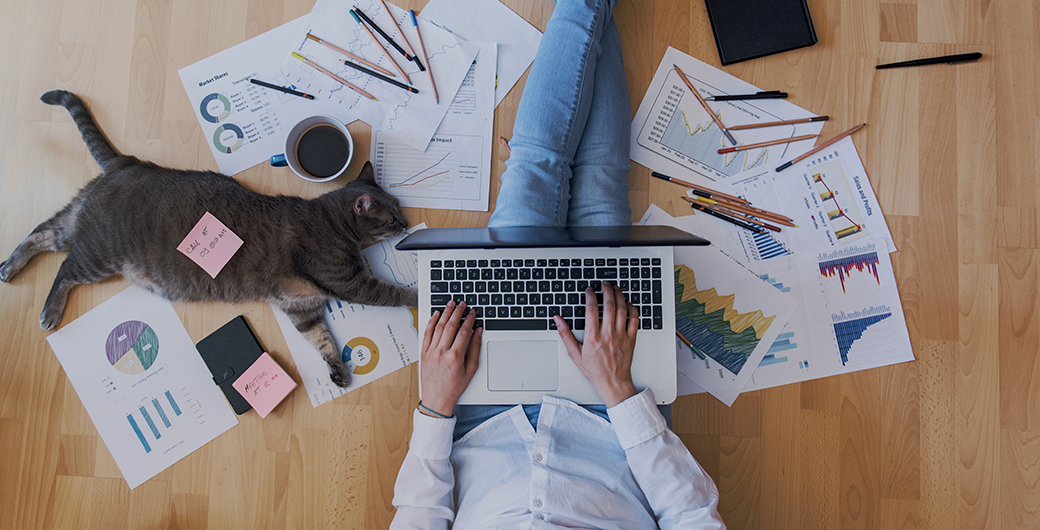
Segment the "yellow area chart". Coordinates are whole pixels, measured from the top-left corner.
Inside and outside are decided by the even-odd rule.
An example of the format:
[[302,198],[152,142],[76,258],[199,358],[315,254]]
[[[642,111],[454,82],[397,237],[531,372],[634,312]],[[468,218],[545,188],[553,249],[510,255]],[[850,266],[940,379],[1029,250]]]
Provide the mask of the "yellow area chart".
[[765,316],[759,309],[748,313],[741,313],[734,309],[735,294],[719,295],[714,287],[704,290],[698,290],[696,286],[696,279],[694,271],[687,266],[682,264],[674,266],[678,274],[678,282],[684,287],[681,298],[677,303],[678,304],[694,299],[705,306],[704,313],[710,314],[722,309],[724,313],[722,317],[729,325],[733,332],[739,334],[749,327],[753,327],[756,337],[760,340],[774,320],[775,316]]

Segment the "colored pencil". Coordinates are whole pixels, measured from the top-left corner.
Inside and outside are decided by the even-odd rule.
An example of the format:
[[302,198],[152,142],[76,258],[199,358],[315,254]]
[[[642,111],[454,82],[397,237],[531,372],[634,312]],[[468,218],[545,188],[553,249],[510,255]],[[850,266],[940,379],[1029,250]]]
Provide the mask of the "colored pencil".
[[703,204],[699,204],[695,202],[691,202],[691,207],[697,209],[722,220],[726,221],[738,227],[760,234],[766,231],[762,228],[753,224],[745,222],[720,212]]
[[765,219],[790,227],[796,227],[792,220],[781,215],[745,205],[740,205],[715,201],[711,199],[683,197],[683,199],[692,204],[709,204],[735,212]]
[[710,116],[718,127],[730,142],[735,145],[738,143],[725,127],[718,116],[713,112],[699,92],[692,84],[678,66],[673,64],[673,67],[690,90],[696,97],[699,102]]
[[432,71],[432,65],[426,53],[420,29],[415,15],[413,10],[409,10],[410,16],[417,35],[420,51],[422,56],[427,62],[427,67],[426,71],[430,80],[436,103],[439,104],[439,96],[436,88]]
[[341,78],[332,72],[315,63],[293,51],[292,56],[302,61],[309,66],[315,69],[365,97],[374,101],[378,101],[376,98],[367,92],[349,82]]
[[335,45],[308,33],[307,38],[319,43],[333,50],[383,73],[390,76],[394,76],[397,75],[388,70],[357,55],[351,53]]
[[706,356],[695,346],[693,345],[691,341],[684,336],[679,330],[676,330],[676,334],[678,338],[698,356],[701,360],[705,360]]
[[410,54],[409,60],[414,61],[420,70],[425,72],[425,68],[411,45],[408,39],[390,10],[385,0],[379,0],[389,18],[393,21],[396,28],[403,41],[405,46]]
[[819,137],[818,135],[812,134],[767,141],[753,144],[740,145],[718,150],[718,154],[724,154],[743,150],[747,150],[781,144],[810,139]]
[[652,176],[679,184],[692,189],[701,191],[710,195],[710,198],[724,198],[736,203],[747,204],[751,204],[747,200],[720,192],[673,177],[656,172],[651,172]]
[[412,83],[406,74],[387,51],[368,27],[362,21],[355,10],[351,9],[350,13],[352,17],[356,22],[370,37],[380,51],[388,58],[392,65],[396,68],[398,73],[410,84]]
[[250,79],[251,84],[256,84],[271,89],[313,100],[315,96],[269,83],[256,79]]
[[853,127],[822,144],[814,148],[802,155],[792,160],[777,167],[774,171],[779,172],[803,160],[838,141],[856,132],[867,125],[865,122],[861,124]]
[[366,68],[352,63],[343,59],[343,63],[347,66],[393,85],[414,93],[418,93],[419,91],[413,87],[400,82]]
[[[744,221],[776,232],[780,232],[781,228],[769,224],[764,221],[749,214],[736,211],[729,208],[729,203],[717,201],[710,199],[698,197],[697,199],[705,203],[723,213]],[[691,204],[696,204],[691,199]]]
[[770,122],[749,124],[733,126],[729,127],[729,130],[742,130],[788,125],[821,121],[825,121],[829,119],[829,116],[817,116],[815,117],[787,120]]

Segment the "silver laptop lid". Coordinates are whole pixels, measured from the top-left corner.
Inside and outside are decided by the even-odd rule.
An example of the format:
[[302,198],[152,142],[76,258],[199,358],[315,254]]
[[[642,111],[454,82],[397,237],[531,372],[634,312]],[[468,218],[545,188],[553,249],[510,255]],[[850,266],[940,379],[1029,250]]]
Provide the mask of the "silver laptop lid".
[[396,249],[403,251],[442,249],[468,249],[586,247],[671,246],[708,245],[710,241],[668,226],[597,226],[593,227],[533,227],[463,228],[433,228],[416,231],[397,244]]

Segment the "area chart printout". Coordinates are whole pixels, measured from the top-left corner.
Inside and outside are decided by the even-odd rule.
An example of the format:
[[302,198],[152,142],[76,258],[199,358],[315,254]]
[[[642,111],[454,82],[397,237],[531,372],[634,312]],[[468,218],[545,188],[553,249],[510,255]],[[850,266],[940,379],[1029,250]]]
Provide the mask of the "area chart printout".
[[[690,82],[704,97],[756,92],[760,89],[677,50],[669,47],[632,122],[630,156],[633,161],[663,173],[707,185],[754,168],[773,167],[810,149],[814,140],[806,140],[725,154],[717,153],[723,147],[733,147],[684,82],[674,67],[678,65]],[[782,99],[708,102],[712,110],[727,128],[738,125],[804,118],[815,115]],[[741,145],[810,134],[820,134],[823,122],[815,122],[730,132]]]
[[237,419],[169,302],[139,287],[130,287],[48,337],[49,343],[131,490],[237,424]]
[[692,349],[681,343],[676,364],[682,374],[729,406],[734,402],[797,306],[796,300],[778,291],[736,261],[712,248],[675,247],[676,329],[692,343]]
[[[326,305],[325,318],[342,359],[351,373],[351,381],[346,389],[332,383],[326,362],[314,347],[297,331],[287,315],[272,305],[277,321],[292,355],[301,379],[314,407],[346,394],[410,364],[418,359],[417,311],[413,308],[372,306],[331,299]],[[375,276],[388,282],[415,289],[418,281],[417,259],[415,253],[398,251],[394,247],[402,239],[416,230],[425,228],[425,224],[420,224],[400,235],[363,249],[362,256],[369,271]]]
[[[418,51],[418,38],[407,11],[387,2],[397,24],[389,18],[379,0],[318,0],[306,21],[306,27],[298,33],[290,48],[286,49],[281,69],[289,83],[321,100],[332,104],[405,143],[414,149],[425,150],[448,109],[445,100],[457,92],[478,52],[478,48],[430,22],[416,17],[428,57],[420,60],[431,63],[440,102],[436,100],[427,74],[390,47],[387,51],[382,50],[353,18],[349,10],[356,7],[370,17],[397,42],[407,41]],[[403,69],[419,93],[415,94],[353,69],[343,63],[347,56],[307,37],[308,33],[390,71],[397,72],[388,55]],[[292,51],[374,96],[375,102],[292,56]],[[397,81],[408,83],[397,74]]]

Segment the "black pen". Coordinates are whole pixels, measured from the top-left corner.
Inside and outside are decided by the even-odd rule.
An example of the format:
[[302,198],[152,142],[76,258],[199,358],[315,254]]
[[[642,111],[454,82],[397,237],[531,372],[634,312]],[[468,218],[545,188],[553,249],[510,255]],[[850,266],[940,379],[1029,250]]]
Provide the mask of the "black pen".
[[982,54],[978,52],[968,53],[921,59],[877,65],[875,69],[884,69],[900,67],[918,66],[923,65],[947,63],[951,65],[960,62],[971,62],[976,61],[982,57]]
[[706,100],[717,101],[743,100],[762,99],[778,99],[787,98],[788,94],[785,92],[775,91],[761,91],[754,94],[744,94],[712,96],[705,98]]
[[414,93],[419,93],[419,91],[413,87],[407,85],[359,65],[354,64],[346,60],[341,61],[347,66],[348,66],[364,73]]
[[409,61],[413,61],[413,56],[408,53],[399,45],[369,17],[355,5],[353,10],[369,25],[400,53]]
[[313,100],[315,96],[301,92],[265,82],[257,79],[250,79],[250,82],[264,87],[280,91],[286,93]]

